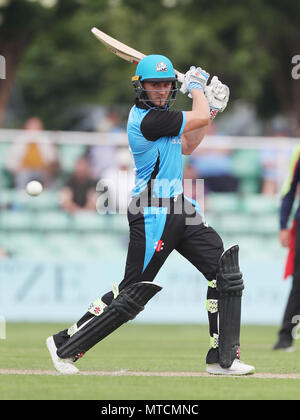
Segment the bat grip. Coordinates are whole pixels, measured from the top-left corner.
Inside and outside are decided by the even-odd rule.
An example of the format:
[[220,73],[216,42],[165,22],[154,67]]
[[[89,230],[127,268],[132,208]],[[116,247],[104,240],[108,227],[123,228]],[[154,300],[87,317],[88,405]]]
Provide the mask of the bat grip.
[[177,80],[181,83],[183,83],[184,79],[184,74],[181,73],[176,70],[174,71],[177,76]]

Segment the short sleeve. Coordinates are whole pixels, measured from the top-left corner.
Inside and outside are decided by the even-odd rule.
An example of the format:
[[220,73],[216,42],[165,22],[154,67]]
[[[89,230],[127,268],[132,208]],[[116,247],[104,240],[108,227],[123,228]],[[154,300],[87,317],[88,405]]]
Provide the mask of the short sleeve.
[[151,141],[155,141],[162,137],[173,137],[181,135],[184,127],[185,121],[185,114],[181,111],[163,111],[154,109],[147,113],[141,123],[141,131],[143,135],[147,140]]

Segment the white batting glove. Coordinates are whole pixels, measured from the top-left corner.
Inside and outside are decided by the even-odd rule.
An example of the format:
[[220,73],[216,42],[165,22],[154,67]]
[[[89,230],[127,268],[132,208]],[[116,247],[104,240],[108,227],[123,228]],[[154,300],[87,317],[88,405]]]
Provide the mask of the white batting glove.
[[229,98],[230,92],[228,86],[224,84],[219,80],[217,76],[214,76],[211,81],[209,85],[205,86],[204,92],[210,106],[210,111],[211,119],[214,119],[218,112],[223,112],[227,105]]
[[184,94],[188,92],[189,92],[189,97],[192,98],[191,91],[193,89],[199,89],[204,90],[205,87],[207,83],[207,81],[209,77],[209,73],[199,67],[191,66],[189,72],[188,70],[184,76],[184,81],[182,84],[180,91]]

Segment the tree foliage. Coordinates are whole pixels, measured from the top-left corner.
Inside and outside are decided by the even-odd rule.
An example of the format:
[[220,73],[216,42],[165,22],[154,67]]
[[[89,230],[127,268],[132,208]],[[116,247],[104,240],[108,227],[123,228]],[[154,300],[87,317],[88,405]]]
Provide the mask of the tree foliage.
[[[161,53],[171,58],[176,68],[184,73],[193,64],[201,66],[230,86],[232,101],[241,98],[252,103],[257,107],[260,117],[268,117],[280,112],[300,122],[299,89],[300,81],[291,78],[291,58],[300,52],[300,3],[281,0],[252,0],[248,2],[219,0],[215,2],[204,0],[153,0],[145,2],[138,0],[53,0],[42,0],[21,0],[3,1],[6,6],[0,7],[1,22],[0,27],[0,39],[10,44],[25,40],[18,64],[16,82],[23,95],[27,114],[39,114],[50,128],[59,128],[64,112],[71,107],[83,103],[109,105],[130,106],[133,98],[130,76],[135,73],[135,66],[116,57],[104,48],[89,31],[94,25],[114,37],[146,54]],[[178,106],[189,106],[191,102],[180,94]],[[4,42],[0,42],[0,54],[3,49]]]

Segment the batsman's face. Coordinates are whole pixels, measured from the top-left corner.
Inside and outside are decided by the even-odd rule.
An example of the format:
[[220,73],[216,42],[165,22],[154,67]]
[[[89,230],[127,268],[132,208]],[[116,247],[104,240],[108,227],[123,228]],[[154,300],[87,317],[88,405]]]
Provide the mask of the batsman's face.
[[144,88],[147,92],[148,99],[156,106],[164,106],[168,99],[170,92],[172,84],[172,82],[169,82],[164,81],[160,82],[144,82],[144,85],[143,83]]

